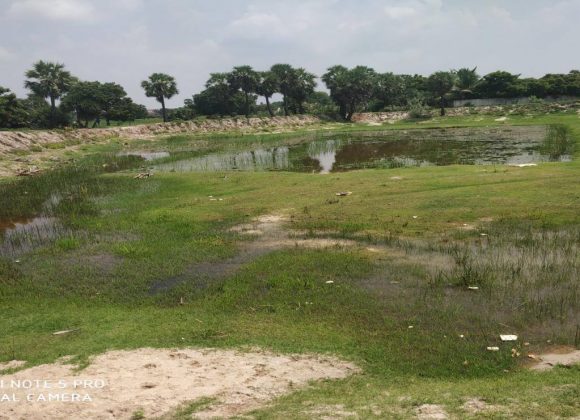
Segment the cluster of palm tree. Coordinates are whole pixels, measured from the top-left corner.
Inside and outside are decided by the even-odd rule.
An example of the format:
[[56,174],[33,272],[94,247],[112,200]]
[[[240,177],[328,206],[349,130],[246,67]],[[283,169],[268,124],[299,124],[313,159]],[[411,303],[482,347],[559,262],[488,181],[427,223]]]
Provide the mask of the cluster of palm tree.
[[[305,104],[315,100],[326,105],[332,100],[340,116],[349,121],[354,113],[363,110],[375,111],[408,107],[410,103],[438,105],[444,116],[446,103],[451,99],[478,98],[500,98],[520,96],[580,95],[580,72],[574,70],[567,74],[550,74],[538,79],[521,79],[516,75],[503,71],[497,71],[480,77],[474,68],[435,72],[429,76],[381,73],[365,66],[357,66],[351,69],[338,65],[329,68],[321,78],[328,89],[330,96],[323,92],[315,92],[316,76],[302,68],[295,68],[288,64],[276,64],[266,71],[256,71],[250,65],[236,66],[229,72],[211,74],[203,91],[186,100],[184,118],[191,118],[195,115],[250,115],[255,109],[258,96],[264,97],[269,116],[275,115],[272,105],[272,98],[276,93],[281,96],[280,108],[285,115],[306,112]],[[26,74],[25,86],[33,93],[27,104],[49,103],[51,126],[57,126],[57,101],[61,100],[61,108],[65,111],[75,111],[78,123],[84,114],[86,127],[90,117],[98,119],[103,114],[108,122],[113,114],[126,118],[139,106],[144,113],[145,107],[134,105],[121,86],[114,83],[86,82],[79,81],[61,64],[40,60]],[[165,101],[178,93],[176,81],[172,76],[162,73],[155,73],[141,83],[146,95],[155,98],[161,105],[163,121],[169,120]],[[0,109],[0,122],[8,115],[25,115],[18,108],[24,106],[8,90],[0,88],[1,104],[4,108],[13,107],[8,113]]]
[[305,113],[304,104],[308,97],[313,93],[316,86],[316,76],[302,68],[295,68],[288,64],[275,64],[267,71],[257,71],[247,65],[234,67],[229,73],[212,73],[205,85],[205,90],[194,96],[191,102],[199,113],[210,115],[216,114],[223,115],[242,113],[249,116],[258,96],[264,96],[267,110],[271,117],[275,115],[271,105],[271,98],[277,93],[282,96],[282,106],[284,114],[288,116],[291,112],[298,113]]

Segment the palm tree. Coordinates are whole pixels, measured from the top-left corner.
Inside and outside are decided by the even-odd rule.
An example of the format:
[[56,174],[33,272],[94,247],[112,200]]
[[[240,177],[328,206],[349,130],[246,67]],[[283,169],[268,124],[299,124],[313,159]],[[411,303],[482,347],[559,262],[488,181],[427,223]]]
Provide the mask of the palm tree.
[[153,73],[148,80],[142,81],[141,85],[144,90],[147,97],[154,97],[162,106],[163,121],[167,122],[165,103],[165,99],[169,99],[179,93],[177,87],[175,79],[171,76],[161,73]]
[[56,110],[56,102],[64,93],[68,92],[77,79],[71,75],[68,71],[64,70],[64,64],[47,62],[41,60],[33,64],[33,68],[27,71],[24,75],[29,79],[25,81],[25,87],[33,92],[34,95],[44,98],[49,98],[51,107],[51,121],[53,124]]
[[434,97],[439,98],[440,106],[440,115],[443,116],[445,115],[445,97],[454,87],[456,83],[456,75],[454,71],[441,71],[433,73],[427,80],[426,85],[427,89],[432,93]]
[[243,92],[245,99],[245,115],[248,119],[250,112],[250,95],[256,92],[259,81],[259,74],[253,70],[251,66],[244,66],[234,67],[233,71],[228,74],[228,83],[233,90],[240,90]]
[[288,64],[276,64],[271,67],[270,71],[276,79],[278,88],[278,92],[282,94],[283,98],[283,107],[285,116],[289,116],[288,103],[290,93],[293,83],[292,79],[294,72],[294,70],[292,66]]
[[477,67],[472,69],[466,68],[462,68],[456,71],[457,79],[457,87],[461,94],[462,99],[466,94],[471,94],[475,86],[478,82],[480,78],[478,74],[476,73]]
[[267,108],[271,117],[275,116],[271,108],[270,99],[279,89],[277,80],[274,74],[269,71],[259,73],[260,77],[259,82],[257,86],[256,93],[264,97],[266,102]]

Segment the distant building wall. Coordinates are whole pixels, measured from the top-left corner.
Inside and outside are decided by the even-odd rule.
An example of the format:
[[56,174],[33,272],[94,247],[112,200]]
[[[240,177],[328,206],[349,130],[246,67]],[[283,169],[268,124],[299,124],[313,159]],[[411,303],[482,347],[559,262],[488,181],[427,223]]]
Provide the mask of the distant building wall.
[[[479,99],[475,99],[453,100],[453,107],[474,106],[476,107],[481,106],[494,106],[503,105],[526,104],[530,102],[530,97],[522,97],[518,98],[497,98]],[[548,102],[561,102],[574,101],[580,99],[580,98],[571,96],[561,96],[557,97],[550,97],[542,98],[543,101]]]

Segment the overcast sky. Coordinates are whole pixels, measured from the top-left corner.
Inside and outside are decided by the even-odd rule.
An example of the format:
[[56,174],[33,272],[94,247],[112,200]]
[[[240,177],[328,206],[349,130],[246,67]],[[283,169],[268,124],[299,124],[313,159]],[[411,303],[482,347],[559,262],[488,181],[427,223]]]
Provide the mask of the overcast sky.
[[334,64],[371,66],[380,72],[428,74],[437,70],[477,66],[481,75],[501,68],[528,77],[580,68],[580,0],[294,0],[288,1],[258,0],[0,0],[0,84],[24,96],[24,73],[34,61],[41,59],[62,62],[75,75],[84,80],[114,81],[121,84],[135,101],[153,107],[156,102],[145,97],[139,83],[153,72],[165,72],[175,77],[181,94],[168,102],[171,107],[180,106],[184,99],[201,90],[210,72],[228,71],[232,66],[247,64],[261,70],[281,61],[300,66],[318,75]]

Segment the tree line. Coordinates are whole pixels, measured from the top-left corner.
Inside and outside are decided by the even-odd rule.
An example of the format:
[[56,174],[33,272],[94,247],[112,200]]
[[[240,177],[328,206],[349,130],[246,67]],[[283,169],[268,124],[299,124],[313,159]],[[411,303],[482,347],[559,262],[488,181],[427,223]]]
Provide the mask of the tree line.
[[[211,74],[202,91],[185,100],[182,107],[168,110],[165,101],[178,94],[177,83],[172,76],[156,72],[140,83],[146,95],[154,98],[160,103],[163,120],[187,120],[199,115],[214,116],[227,116],[261,114],[272,116],[310,113],[331,115],[350,122],[354,113],[364,111],[410,110],[419,117],[427,106],[437,106],[443,116],[451,100],[458,99],[569,96],[580,97],[580,71],[573,70],[566,74],[548,74],[540,78],[526,78],[504,71],[496,71],[480,77],[475,67],[436,72],[428,76],[376,72],[371,67],[361,66],[350,68],[339,65],[331,67],[320,77],[329,92],[317,91],[316,75],[301,68],[296,68],[288,64],[276,64],[266,71],[257,71],[247,65],[235,67],[229,72]],[[71,125],[82,127],[97,126],[103,119],[108,126],[112,120],[125,121],[147,117],[147,109],[142,105],[135,104],[119,84],[94,81],[81,81],[66,70],[63,64],[38,61],[26,73],[25,87],[30,91],[28,98],[20,99],[7,89],[0,87],[0,128],[31,127],[35,128],[60,127]],[[263,98],[264,104],[258,104],[258,98]],[[272,101],[277,94],[282,100]]]

